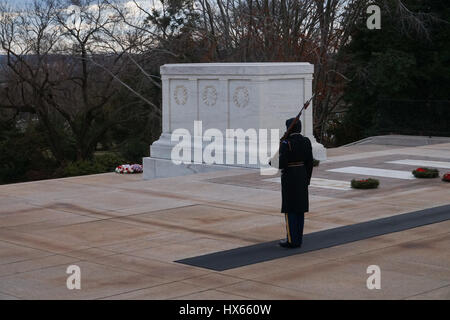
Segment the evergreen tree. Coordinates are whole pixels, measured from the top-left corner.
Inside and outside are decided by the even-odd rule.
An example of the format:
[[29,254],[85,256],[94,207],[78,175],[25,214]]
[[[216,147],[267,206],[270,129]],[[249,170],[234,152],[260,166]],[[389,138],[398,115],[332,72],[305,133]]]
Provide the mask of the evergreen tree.
[[[349,110],[335,133],[338,143],[342,144],[376,134],[385,133],[388,128],[396,133],[428,134],[435,132],[445,134],[445,128],[450,128],[450,113],[444,110],[449,107],[449,103],[435,100],[450,100],[450,9],[444,2],[437,0],[408,0],[403,2],[410,11],[401,13],[395,2],[388,2],[387,7],[385,2],[378,2],[382,9],[381,30],[368,30],[364,16],[359,22],[349,44],[340,54],[345,55],[349,62],[346,76],[351,79],[345,91],[345,100]],[[440,128],[428,128],[436,119],[438,119]],[[429,105],[422,101],[430,101]],[[397,129],[391,129],[397,124]]]

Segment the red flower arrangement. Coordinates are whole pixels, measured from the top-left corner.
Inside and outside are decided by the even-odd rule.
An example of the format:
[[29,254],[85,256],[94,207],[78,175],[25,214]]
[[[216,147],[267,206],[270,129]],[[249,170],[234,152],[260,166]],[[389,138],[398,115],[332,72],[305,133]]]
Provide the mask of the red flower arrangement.
[[142,165],[136,164],[131,164],[133,165],[127,164],[122,164],[124,165],[119,165],[115,170],[116,173],[124,174],[131,173],[142,173],[143,171]]
[[445,174],[444,174],[442,178],[442,181],[449,182],[450,182],[450,172]]
[[427,168],[423,167],[420,167],[412,171],[412,174],[417,178],[435,178],[439,176],[439,171],[436,169]]

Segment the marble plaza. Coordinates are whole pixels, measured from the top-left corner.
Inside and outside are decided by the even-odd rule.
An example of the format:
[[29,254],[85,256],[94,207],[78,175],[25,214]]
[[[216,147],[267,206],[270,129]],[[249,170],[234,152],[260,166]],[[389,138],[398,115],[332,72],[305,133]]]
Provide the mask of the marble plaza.
[[[278,177],[261,176],[258,170],[239,168],[161,179],[143,180],[141,175],[120,175],[114,173],[5,185],[0,186],[0,299],[396,299],[450,299],[450,220],[301,254],[222,271],[215,271],[178,263],[177,260],[280,239],[284,236],[284,219],[280,212],[280,186]],[[368,170],[360,173],[337,171],[333,169],[353,167],[410,172],[414,167],[411,163],[450,163],[450,142],[437,144],[409,147],[390,145],[356,145],[327,150],[328,159],[315,168],[310,193],[310,212],[306,214],[305,234],[428,208],[449,204],[450,185],[436,179],[399,179],[386,174],[379,176],[380,188],[370,191],[347,189],[344,184],[354,178],[367,177]],[[366,286],[368,265],[378,265],[381,270],[381,290],[369,290]],[[79,266],[81,274],[81,290],[69,290],[66,285],[68,266]]]

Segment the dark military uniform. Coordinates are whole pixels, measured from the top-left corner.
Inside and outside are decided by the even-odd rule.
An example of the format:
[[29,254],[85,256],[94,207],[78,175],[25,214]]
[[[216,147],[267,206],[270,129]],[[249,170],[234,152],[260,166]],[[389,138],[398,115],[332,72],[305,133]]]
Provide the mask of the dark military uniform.
[[[281,212],[285,213],[287,237],[287,241],[283,244],[279,244],[286,247],[296,247],[301,246],[302,242],[304,221],[304,213],[309,211],[308,187],[310,183],[313,167],[313,159],[311,141],[307,138],[300,134],[301,126],[299,122],[293,133],[290,134],[288,138],[281,143],[279,155],[279,167],[282,171],[281,179],[282,193],[282,205]],[[293,119],[289,119],[286,124],[288,127]]]

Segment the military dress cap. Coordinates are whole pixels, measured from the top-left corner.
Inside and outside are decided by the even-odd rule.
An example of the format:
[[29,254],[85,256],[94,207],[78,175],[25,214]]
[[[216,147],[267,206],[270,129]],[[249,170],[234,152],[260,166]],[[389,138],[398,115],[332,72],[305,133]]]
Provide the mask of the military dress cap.
[[[301,131],[301,124],[300,119],[294,126],[292,132],[293,133],[300,133]],[[291,124],[295,119],[296,118],[291,118],[287,120],[286,121],[286,128],[290,128],[289,127]]]

